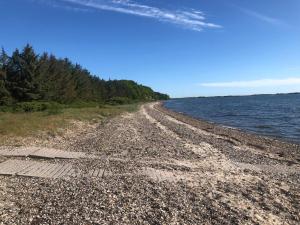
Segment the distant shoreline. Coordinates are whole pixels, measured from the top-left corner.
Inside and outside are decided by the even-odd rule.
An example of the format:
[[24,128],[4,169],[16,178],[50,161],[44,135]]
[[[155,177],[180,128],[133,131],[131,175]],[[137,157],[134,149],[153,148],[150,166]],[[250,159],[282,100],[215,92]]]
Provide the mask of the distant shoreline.
[[300,144],[294,143],[291,141],[278,139],[257,134],[256,134],[235,128],[224,126],[220,124],[206,121],[207,120],[193,118],[192,116],[181,113],[176,112],[171,110],[164,107],[163,102],[161,102],[155,106],[156,109],[182,122],[211,133],[227,138],[227,141],[234,145],[242,145],[274,153],[293,159],[297,159],[300,163]]
[[293,92],[289,93],[283,93],[267,94],[256,94],[240,95],[224,95],[208,96],[202,96],[186,97],[182,97],[172,98],[169,100],[181,99],[198,98],[221,98],[225,97],[223,98],[230,97],[241,97],[258,96],[268,96],[285,95],[300,95],[300,92]]

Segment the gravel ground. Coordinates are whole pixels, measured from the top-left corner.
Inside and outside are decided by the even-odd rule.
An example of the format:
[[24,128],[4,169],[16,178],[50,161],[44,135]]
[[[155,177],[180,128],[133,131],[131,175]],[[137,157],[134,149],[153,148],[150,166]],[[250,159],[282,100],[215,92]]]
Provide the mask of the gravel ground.
[[[256,136],[198,121],[167,110],[154,103],[142,106],[138,112],[123,115],[93,126],[81,124],[81,131],[67,131],[63,136],[42,138],[38,140],[30,139],[22,141],[23,145],[53,147],[69,151],[87,152],[97,155],[98,159],[66,160],[76,168],[85,171],[95,168],[105,169],[107,176],[100,178],[85,177],[62,179],[49,179],[0,176],[0,224],[200,224],[300,224],[300,151],[298,146]],[[4,156],[0,161],[8,160]]]

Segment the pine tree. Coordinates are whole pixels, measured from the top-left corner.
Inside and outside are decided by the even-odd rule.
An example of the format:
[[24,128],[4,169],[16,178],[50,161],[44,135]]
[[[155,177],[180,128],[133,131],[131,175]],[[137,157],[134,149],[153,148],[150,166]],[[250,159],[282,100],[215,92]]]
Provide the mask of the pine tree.
[[13,52],[11,59],[8,65],[7,73],[7,77],[9,84],[10,90],[14,98],[19,101],[27,101],[36,100],[40,99],[39,89],[39,85],[36,79],[36,70],[38,62],[37,60],[37,56],[31,46],[27,45],[20,54],[18,49]]
[[12,54],[10,58],[2,48],[0,56],[0,104],[8,104],[13,101],[17,102],[39,100],[54,101],[64,103],[68,103],[74,101],[89,101],[104,102],[114,98],[124,99],[126,102],[132,100],[144,100],[167,99],[168,96],[155,92],[150,88],[129,80],[112,80],[106,81],[98,77],[91,74],[88,70],[84,69],[78,64],[74,64],[68,59],[59,59],[52,55],[45,53],[40,56],[36,54],[32,47],[28,43],[20,53],[17,48]]
[[38,82],[38,78],[39,74],[37,73],[38,61],[38,57],[35,53],[32,47],[28,44],[27,44],[20,55],[21,59],[21,65],[23,81],[23,87],[25,91],[24,95],[26,100],[36,100],[40,99],[40,85]]

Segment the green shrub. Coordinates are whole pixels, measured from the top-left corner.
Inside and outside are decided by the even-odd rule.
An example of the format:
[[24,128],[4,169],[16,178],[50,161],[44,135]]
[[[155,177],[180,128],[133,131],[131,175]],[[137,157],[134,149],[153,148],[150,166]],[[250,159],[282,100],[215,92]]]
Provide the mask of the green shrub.
[[62,109],[64,106],[58,103],[54,102],[36,102],[32,101],[34,102],[26,102],[16,103],[16,104],[12,106],[12,111],[17,112],[36,112],[47,111],[51,113],[55,113]]
[[10,106],[7,106],[3,105],[5,106],[0,106],[0,112],[12,112],[13,110],[14,109]]
[[47,109],[48,105],[47,103],[33,102],[22,102],[20,103],[16,103],[13,107],[14,111],[17,112],[30,112],[45,111]]
[[11,97],[6,96],[2,97],[4,96],[0,96],[0,106],[8,106],[12,104],[13,100]]
[[126,97],[115,97],[111,98],[108,102],[108,104],[113,105],[119,105],[130,104],[134,102],[134,101]]

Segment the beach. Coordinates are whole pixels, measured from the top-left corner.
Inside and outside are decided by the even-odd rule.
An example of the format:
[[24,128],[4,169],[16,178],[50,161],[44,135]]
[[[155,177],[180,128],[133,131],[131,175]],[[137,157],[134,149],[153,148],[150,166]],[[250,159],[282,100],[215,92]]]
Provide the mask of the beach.
[[[143,104],[137,112],[128,113],[94,124],[79,124],[80,130],[65,130],[61,135],[21,140],[21,146],[55,149],[71,153],[77,152],[94,157],[74,158],[57,158],[0,156],[0,163],[10,160],[30,161],[42,163],[67,164],[75,173],[58,178],[43,178],[36,176],[0,175],[0,224],[300,224],[300,145],[294,144],[246,133],[236,129],[225,127],[192,118],[166,109],[159,102]],[[16,147],[12,141],[10,146],[1,146],[0,152],[9,149],[13,152]],[[102,171],[102,175],[91,176],[89,171]]]

